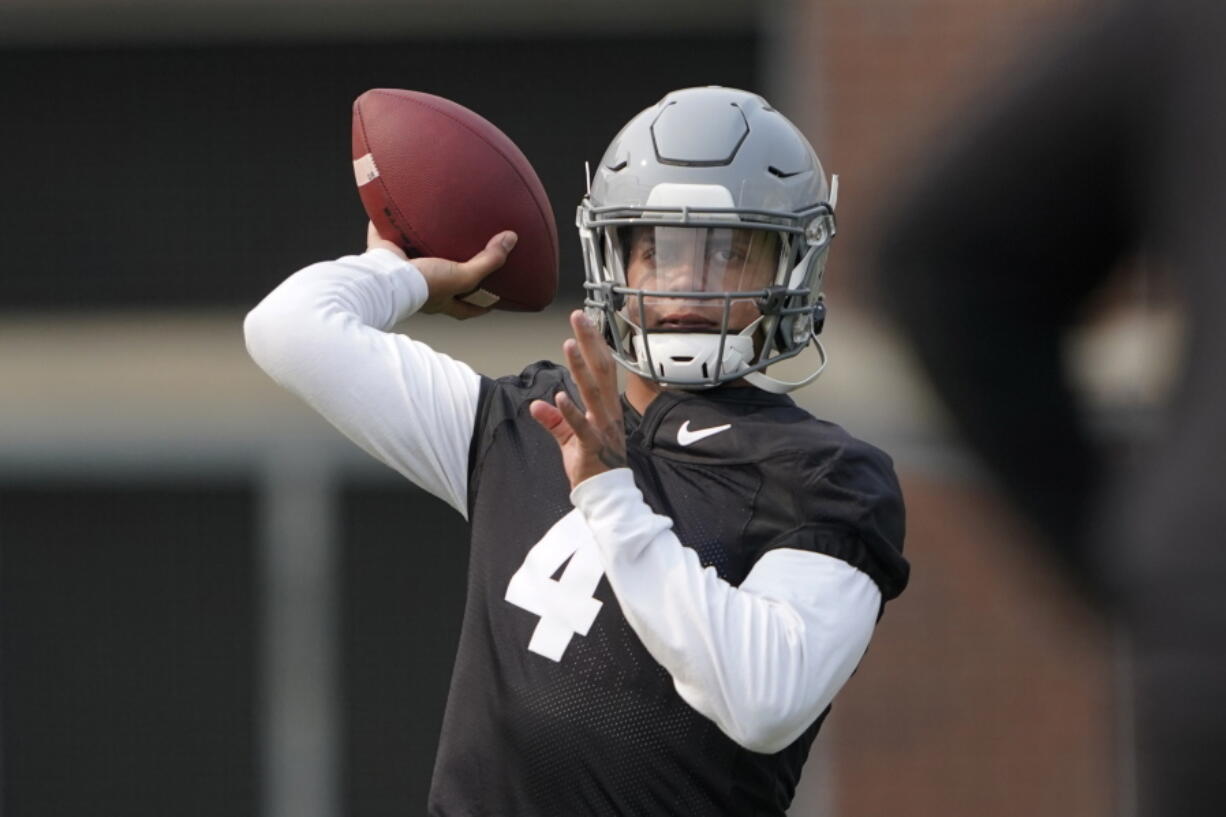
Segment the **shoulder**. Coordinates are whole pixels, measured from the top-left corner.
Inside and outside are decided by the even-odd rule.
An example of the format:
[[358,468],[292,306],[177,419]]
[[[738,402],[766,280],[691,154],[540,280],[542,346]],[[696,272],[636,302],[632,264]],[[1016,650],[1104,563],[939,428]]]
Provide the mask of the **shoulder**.
[[785,522],[782,533],[774,539],[771,546],[812,550],[841,558],[869,575],[877,583],[886,601],[900,594],[907,584],[910,569],[902,554],[905,531],[905,512],[902,493],[890,456],[877,447],[850,434],[840,426],[805,413],[775,427],[773,436],[767,436],[765,427],[757,436],[763,441],[762,502],[773,509],[770,515]]
[[865,497],[877,497],[883,500],[902,499],[891,457],[881,449],[852,435],[839,425],[807,415],[807,419],[776,428],[767,452],[775,478],[810,490],[820,488],[827,492],[835,486]]
[[533,400],[542,399],[551,400],[558,391],[563,390],[572,394],[576,392],[567,369],[551,361],[541,360],[526,366],[520,373],[497,378],[481,377],[477,414],[477,430],[479,434],[483,427],[491,428],[506,420],[515,418],[527,411],[527,407]]
[[483,394],[488,393],[495,398],[514,402],[542,398],[553,394],[560,389],[569,389],[571,382],[569,374],[566,368],[548,360],[541,360],[527,366],[519,373],[498,378],[483,378],[482,387]]
[[481,377],[480,387],[469,460],[470,482],[482,467],[489,449],[500,439],[513,438],[523,444],[543,445],[547,448],[556,447],[551,438],[529,415],[528,406],[536,399],[552,400],[557,391],[564,390],[574,396],[576,392],[567,369],[555,363],[543,360],[528,365],[520,373],[497,378]]
[[825,554],[845,561],[874,579],[886,601],[900,594],[908,582],[909,568],[902,554],[905,525],[903,498],[891,458],[883,450],[854,436],[837,424],[816,418],[789,398],[752,389],[731,388],[709,392],[663,394],[647,409],[641,434],[653,455],[716,475],[729,469],[752,475],[752,516],[743,534],[754,561],[774,549],[796,549]]
[[881,449],[853,435],[839,424],[818,418],[805,409],[793,403],[771,406],[746,417],[743,426],[743,436],[758,447],[760,455],[776,462],[781,469],[796,468],[809,472],[843,468],[893,472],[892,459]]
[[787,418],[788,422],[771,422],[769,417],[760,418],[751,433],[759,445],[763,476],[768,490],[789,496],[803,519],[831,527],[842,527],[859,531],[867,525],[882,526],[878,533],[901,550],[903,513],[902,494],[891,457],[881,449],[851,434],[835,423],[818,419],[798,408],[799,415]]

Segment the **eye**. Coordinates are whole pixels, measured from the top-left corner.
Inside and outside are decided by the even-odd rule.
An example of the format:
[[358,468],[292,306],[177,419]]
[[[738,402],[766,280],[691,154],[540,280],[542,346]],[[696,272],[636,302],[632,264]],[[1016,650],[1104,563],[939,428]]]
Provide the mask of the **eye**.
[[720,248],[712,251],[708,257],[726,264],[733,263],[739,263],[746,260],[746,254],[741,248]]

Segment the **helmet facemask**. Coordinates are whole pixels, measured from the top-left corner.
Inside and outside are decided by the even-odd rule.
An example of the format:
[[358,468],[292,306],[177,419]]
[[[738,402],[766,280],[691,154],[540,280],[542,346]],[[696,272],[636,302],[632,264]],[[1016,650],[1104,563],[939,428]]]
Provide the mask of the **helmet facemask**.
[[753,376],[770,365],[797,355],[815,340],[825,313],[820,293],[826,254],[835,227],[829,206],[817,206],[800,218],[792,214],[745,214],[725,208],[624,208],[618,212],[599,213],[585,203],[580,209],[580,235],[584,245],[588,312],[602,328],[616,360],[630,371],[671,388],[708,388]]

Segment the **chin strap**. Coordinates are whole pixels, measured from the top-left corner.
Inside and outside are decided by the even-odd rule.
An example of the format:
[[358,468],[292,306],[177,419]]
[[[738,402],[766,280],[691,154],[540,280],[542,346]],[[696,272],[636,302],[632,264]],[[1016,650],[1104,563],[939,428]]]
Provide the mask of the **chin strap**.
[[767,392],[778,394],[785,394],[810,383],[818,377],[826,367],[828,360],[827,354],[820,340],[814,335],[812,339],[821,359],[817,369],[799,381],[785,381],[770,376],[762,372],[754,372],[744,375],[744,379],[750,384]]

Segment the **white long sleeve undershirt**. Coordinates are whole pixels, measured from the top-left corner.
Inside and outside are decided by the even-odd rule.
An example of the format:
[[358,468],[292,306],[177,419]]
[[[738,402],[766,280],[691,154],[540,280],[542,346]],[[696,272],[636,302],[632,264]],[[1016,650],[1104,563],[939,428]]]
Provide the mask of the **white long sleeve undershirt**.
[[[829,703],[856,667],[871,637],[882,595],[870,577],[838,558],[783,547],[763,555],[739,587],[728,584],[677,539],[670,520],[647,507],[628,469],[617,469],[585,481],[572,492],[572,502],[584,518],[624,616],[654,658],[669,671],[680,697],[742,746],[757,752],[777,752],[797,738]],[[425,280],[414,266],[383,250],[309,266],[285,281],[248,315],[244,327],[249,354],[274,380],[299,396],[363,449],[466,515],[468,451],[475,420],[480,378],[469,366],[388,329],[420,308],[427,296]]]
[[278,383],[298,396],[360,447],[467,517],[467,464],[481,377],[470,367],[390,329],[423,306],[428,294],[425,279],[415,267],[388,251],[380,249],[310,266],[289,277],[248,314],[244,326],[248,354]]
[[694,549],[684,548],[672,530],[672,521],[647,507],[629,469],[622,468],[590,478],[574,488],[571,500],[584,516],[594,536],[606,574],[626,618],[654,658],[669,670],[680,697],[712,720],[733,740],[752,751],[771,753],[786,747],[812,723],[850,676],[868,647],[881,597],[878,588],[867,575],[836,558],[807,551],[783,548],[770,551],[760,559],[737,588],[720,579],[713,567],[703,568]]

